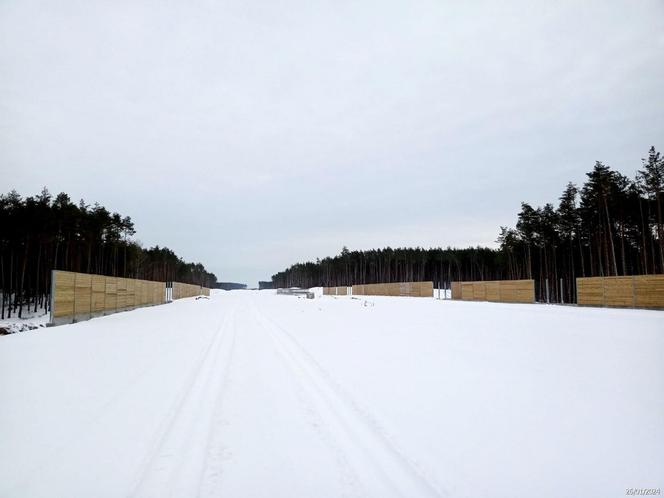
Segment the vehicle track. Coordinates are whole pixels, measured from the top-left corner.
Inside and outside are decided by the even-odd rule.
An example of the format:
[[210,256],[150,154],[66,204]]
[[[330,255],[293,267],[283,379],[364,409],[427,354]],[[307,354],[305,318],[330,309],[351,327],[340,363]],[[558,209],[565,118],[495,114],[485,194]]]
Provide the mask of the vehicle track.
[[218,491],[220,487],[220,481],[223,470],[224,446],[222,426],[224,426],[223,413],[224,402],[231,383],[231,371],[233,364],[237,334],[236,317],[238,310],[236,307],[232,320],[230,343],[224,363],[224,370],[221,376],[222,379],[214,403],[214,408],[210,416],[205,447],[203,463],[200,468],[196,497],[218,496]]
[[394,442],[366,410],[362,410],[352,398],[322,367],[287,330],[277,324],[254,305],[254,313],[257,321],[270,337],[277,351],[309,399],[310,405],[316,407],[317,415],[331,436],[344,464],[348,466],[358,481],[355,485],[360,495],[382,497],[400,496],[405,497],[444,497],[449,495],[423,473],[412,460]]
[[[21,489],[37,475],[51,462],[56,461],[73,446],[80,445],[81,441],[76,434],[92,432],[96,426],[114,416],[127,400],[135,395],[137,391],[145,388],[143,383],[150,372],[154,371],[159,365],[161,360],[159,356],[155,356],[145,362],[128,381],[115,387],[108,395],[107,399],[97,407],[76,426],[76,430],[70,437],[64,438],[62,443],[45,449],[36,463],[23,474],[15,477],[14,481],[10,484],[7,491],[13,496],[21,493]],[[158,328],[148,324],[144,332],[150,334]],[[179,338],[177,342],[183,342],[185,338]]]
[[231,359],[235,337],[235,307],[226,314],[221,324],[211,336],[210,342],[204,349],[170,409],[155,433],[154,442],[143,463],[138,470],[134,486],[128,495],[136,497],[164,497],[164,490],[168,490],[166,496],[192,496],[192,489],[198,489],[206,467],[209,435],[211,431],[217,404],[223,399],[223,393],[226,386],[225,379]]

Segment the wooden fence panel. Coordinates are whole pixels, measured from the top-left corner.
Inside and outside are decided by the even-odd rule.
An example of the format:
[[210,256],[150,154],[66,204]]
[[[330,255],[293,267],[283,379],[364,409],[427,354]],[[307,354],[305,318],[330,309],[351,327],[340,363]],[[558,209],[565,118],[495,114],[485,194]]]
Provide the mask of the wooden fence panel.
[[136,280],[132,279],[126,279],[126,304],[127,308],[132,309],[136,307],[135,294],[135,290]]
[[179,283],[181,282],[173,282],[172,300],[175,300],[189,297],[193,297],[203,295],[209,296],[210,292],[209,288],[206,288],[198,285]]
[[105,281],[106,277],[97,275],[91,275],[91,315],[99,315],[104,313],[105,309],[105,292],[106,288]]
[[150,304],[149,301],[149,281],[144,281],[142,282],[141,291],[141,305],[146,305]]
[[139,307],[143,305],[143,293],[144,281],[140,280],[136,280],[134,283],[134,303],[136,307]]
[[634,292],[633,277],[630,276],[626,277],[616,277],[609,279],[604,279],[604,295],[605,303],[609,304],[613,306],[630,307],[634,306]]
[[52,280],[53,289],[52,290],[52,298],[53,300],[51,308],[52,318],[58,318],[73,317],[74,313],[75,291],[75,278],[76,274],[72,272],[60,271],[53,271]]
[[109,314],[117,311],[117,278],[113,277],[106,277],[105,284],[106,282],[105,299],[105,313]]
[[640,275],[635,276],[589,277],[577,278],[577,303],[581,305],[598,306],[623,307],[664,308],[664,275]]
[[76,321],[89,319],[91,314],[91,304],[92,280],[90,274],[75,273],[74,317]]
[[603,277],[590,277],[586,278],[576,278],[577,286],[577,304],[582,305],[587,305],[602,306],[604,303],[604,298]]
[[153,304],[163,304],[165,301],[166,284],[163,282],[154,282],[155,286],[155,300]]
[[474,287],[472,282],[461,282],[461,299],[464,300],[474,300]]
[[165,302],[165,282],[152,282],[123,278],[54,270],[52,274],[51,317],[51,323],[55,324],[76,322],[104,314],[110,314],[119,311],[132,309],[139,306],[149,304],[160,304]]
[[433,297],[433,282],[428,281],[426,282],[403,282],[395,283],[361,284],[352,286],[352,295],[394,296],[415,297]]
[[510,280],[508,281],[497,281],[499,284],[499,298],[498,302],[527,303],[535,303],[535,291],[534,280]]
[[500,285],[497,281],[486,282],[485,289],[485,299],[488,301],[493,301],[498,302],[501,300]]
[[323,287],[323,295],[333,295],[331,296],[340,295],[348,295],[348,287],[344,286],[338,286],[336,287]]
[[361,284],[356,284],[358,285],[352,285],[351,288],[351,293],[354,295],[366,295],[365,292],[365,285]]
[[150,282],[149,285],[149,293],[148,300],[149,304],[155,304],[156,300],[155,291],[155,287],[154,282]]
[[473,285],[473,300],[478,301],[486,301],[486,284],[483,282],[474,282]]
[[157,304],[157,295],[158,289],[155,282],[150,282],[149,287],[149,304],[152,305]]
[[122,278],[117,278],[116,284],[117,288],[117,302],[116,304],[117,310],[123,310],[127,308],[127,287],[126,280],[128,279]]
[[421,282],[415,283],[419,289],[419,293],[416,297],[434,297],[434,289],[432,281]]
[[534,284],[534,280],[507,280],[503,281],[483,281],[461,282],[452,282],[452,299],[474,301],[510,302],[519,303],[532,303],[535,301]]
[[144,305],[151,305],[152,303],[152,286],[150,281],[145,281],[143,289],[143,297]]
[[641,307],[664,308],[664,275],[647,275],[643,276],[635,277],[634,284],[634,288],[635,306]]

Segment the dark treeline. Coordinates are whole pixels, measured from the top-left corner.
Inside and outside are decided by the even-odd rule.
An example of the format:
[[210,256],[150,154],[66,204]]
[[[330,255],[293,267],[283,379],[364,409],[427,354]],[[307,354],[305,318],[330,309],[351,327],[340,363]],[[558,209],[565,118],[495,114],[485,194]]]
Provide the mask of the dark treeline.
[[176,281],[212,287],[216,284],[216,276],[206,270],[202,264],[185,262],[168,248],[157,246],[146,250],[131,238],[136,232],[130,217],[110,212],[100,204],[89,205],[81,200],[78,204],[72,203],[68,195],[63,192],[54,197],[44,188],[39,195],[23,198],[15,191],[0,196],[0,267],[1,317],[21,316],[28,308],[36,312],[38,308],[46,308],[49,299],[51,270],[55,269],[158,281]]
[[242,283],[230,282],[217,282],[214,287],[214,288],[224,290],[243,290],[247,288],[247,285]]
[[415,281],[432,280],[437,282],[463,279],[474,280],[503,279],[504,257],[500,252],[489,248],[448,249],[399,248],[395,249],[389,248],[365,251],[349,251],[345,246],[338,256],[325,258],[316,262],[299,263],[272,277],[273,287],[289,287],[340,286],[366,283]]
[[514,227],[501,227],[498,237],[499,248],[433,249],[409,248],[350,251],[344,248],[338,256],[307,263],[297,264],[271,277],[275,287],[299,286],[303,287],[347,285],[367,283],[430,280],[437,282],[502,279],[535,279],[537,300],[549,299],[554,302],[575,302],[575,277],[649,274],[664,273],[664,158],[652,147],[634,177],[630,178],[597,161],[586,181],[580,188],[569,182],[556,203],[535,207],[523,202]]

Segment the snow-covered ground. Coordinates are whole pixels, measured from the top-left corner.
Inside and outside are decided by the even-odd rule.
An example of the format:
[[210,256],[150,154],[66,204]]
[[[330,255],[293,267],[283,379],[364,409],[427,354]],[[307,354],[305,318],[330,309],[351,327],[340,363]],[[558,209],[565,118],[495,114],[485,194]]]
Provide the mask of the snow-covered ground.
[[26,306],[23,310],[21,319],[20,317],[19,319],[13,311],[11,318],[0,319],[0,335],[11,334],[35,329],[46,326],[50,319],[50,313],[46,312],[43,308],[38,308],[37,311],[33,311],[33,308]]
[[183,300],[69,325],[0,337],[0,496],[15,497],[327,497],[353,496],[392,497],[623,497],[627,488],[663,488],[664,479],[664,312],[445,301],[421,298],[323,297],[311,300],[275,295],[273,291],[215,292],[210,300]]

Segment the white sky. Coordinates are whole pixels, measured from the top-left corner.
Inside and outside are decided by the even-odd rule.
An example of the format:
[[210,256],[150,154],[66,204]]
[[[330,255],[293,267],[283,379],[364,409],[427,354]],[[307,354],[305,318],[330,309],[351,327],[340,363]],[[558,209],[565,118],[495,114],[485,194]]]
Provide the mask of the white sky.
[[0,0],[0,190],[32,194],[46,186],[132,217],[143,245],[166,245],[188,260],[201,261],[223,280],[254,284],[293,263],[338,253],[343,245],[356,249],[387,246],[492,245],[500,225],[513,225],[521,200],[539,204],[555,202],[567,181],[581,182],[597,159],[631,176],[651,145],[664,149],[664,1],[461,2],[457,1],[244,1]]

